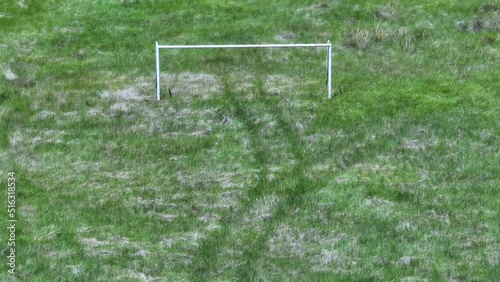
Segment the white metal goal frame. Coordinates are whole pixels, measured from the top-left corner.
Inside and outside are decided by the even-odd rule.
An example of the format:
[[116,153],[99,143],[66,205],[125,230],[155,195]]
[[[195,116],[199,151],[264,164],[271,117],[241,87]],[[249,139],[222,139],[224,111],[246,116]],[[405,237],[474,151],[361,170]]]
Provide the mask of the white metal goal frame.
[[309,47],[313,48],[322,47],[327,47],[327,76],[328,98],[331,99],[332,95],[332,45],[329,39],[327,43],[311,44],[258,44],[236,45],[160,45],[156,41],[156,80],[157,100],[160,101],[160,49],[206,49],[229,48],[290,48]]

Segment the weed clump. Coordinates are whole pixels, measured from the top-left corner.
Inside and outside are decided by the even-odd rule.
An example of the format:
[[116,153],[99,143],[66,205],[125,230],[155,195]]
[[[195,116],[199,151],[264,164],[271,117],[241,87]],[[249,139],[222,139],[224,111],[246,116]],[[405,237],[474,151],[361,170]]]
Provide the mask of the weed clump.
[[15,78],[17,79],[9,80],[9,84],[16,87],[25,88],[30,88],[35,86],[36,84],[35,80],[34,80],[30,78]]
[[318,10],[325,9],[329,7],[328,3],[325,3],[323,2],[312,6],[313,9]]
[[298,36],[294,33],[289,31],[284,31],[286,32],[281,33],[276,36],[276,39],[280,41],[285,41],[293,39],[294,39]]
[[482,3],[478,9],[478,13],[483,14],[485,14],[500,11],[500,5],[491,3]]
[[358,49],[364,51],[369,49],[376,44],[381,45],[395,43],[403,52],[411,52],[415,51],[416,36],[414,35],[414,31],[406,27],[401,27],[395,30],[386,28],[380,24],[376,24],[372,29],[368,30],[357,29],[352,31],[347,31],[344,35],[342,42],[342,46],[347,49]]
[[474,33],[480,32],[484,30],[494,30],[498,32],[500,32],[500,21],[498,17],[496,19],[494,18],[485,18],[487,19],[480,18],[476,18],[469,21],[463,21],[465,20],[457,21],[455,24],[456,28],[461,31],[464,32],[468,31]]
[[351,31],[347,31],[344,35],[342,42],[342,46],[343,46],[348,49],[358,49],[365,50],[369,49],[374,42],[374,36],[369,32],[364,30],[356,29],[358,30]]
[[377,8],[373,11],[373,15],[376,19],[385,20],[393,20],[398,18],[399,17],[399,13],[398,12],[394,7],[388,5],[384,5]]
[[500,33],[500,6],[495,4],[488,3],[484,3],[477,9],[476,14],[474,18],[469,20],[461,20],[454,22],[457,29],[463,32],[469,31],[475,33],[480,32],[486,30],[493,30]]
[[20,74],[16,71],[11,69],[12,68],[7,67],[3,72],[5,78],[9,84],[10,85],[15,87],[26,88],[30,88],[36,85],[34,78],[31,77],[26,74],[22,70]]

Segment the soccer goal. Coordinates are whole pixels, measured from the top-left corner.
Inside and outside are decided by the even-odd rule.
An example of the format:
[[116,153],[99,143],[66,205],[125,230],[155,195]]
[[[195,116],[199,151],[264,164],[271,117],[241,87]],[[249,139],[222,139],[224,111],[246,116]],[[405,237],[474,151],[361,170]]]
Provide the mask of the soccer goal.
[[323,47],[327,48],[327,60],[326,64],[327,68],[327,76],[328,98],[330,99],[332,96],[332,45],[329,39],[327,43],[319,44],[260,44],[238,45],[160,45],[156,41],[156,80],[157,100],[160,101],[160,49],[206,49],[229,48],[314,48]]

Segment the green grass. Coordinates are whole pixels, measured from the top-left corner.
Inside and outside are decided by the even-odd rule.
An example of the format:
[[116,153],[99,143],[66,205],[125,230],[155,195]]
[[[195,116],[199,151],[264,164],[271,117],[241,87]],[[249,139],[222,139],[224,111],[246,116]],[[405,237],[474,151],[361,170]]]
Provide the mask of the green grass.
[[[7,1],[0,3],[0,183],[4,190],[0,207],[6,222],[7,172],[17,173],[16,277],[8,275],[5,262],[0,268],[2,281],[476,281],[493,281],[500,276],[499,173],[500,52],[500,1],[228,1],[118,1]],[[331,40],[334,45],[334,100],[325,96],[325,49],[162,50],[162,102],[155,101],[154,42],[173,44],[317,43]],[[3,257],[6,262],[8,230],[1,229]]]

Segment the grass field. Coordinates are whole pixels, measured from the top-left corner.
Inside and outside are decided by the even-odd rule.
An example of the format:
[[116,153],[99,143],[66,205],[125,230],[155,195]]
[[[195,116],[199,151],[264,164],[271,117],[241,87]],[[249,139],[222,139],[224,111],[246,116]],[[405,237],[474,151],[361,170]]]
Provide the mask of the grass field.
[[[500,2],[496,0],[354,1],[259,1],[21,0],[0,2],[0,158],[2,263],[0,281],[494,281],[500,277],[500,141]],[[326,49],[162,50],[162,102],[155,101],[154,44],[326,43],[332,41],[334,99],[327,99],[325,81]],[[7,193],[9,172],[16,173],[16,275],[9,274]]]

